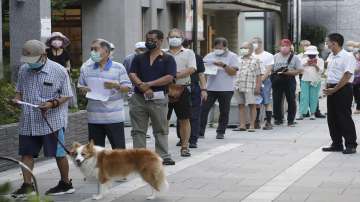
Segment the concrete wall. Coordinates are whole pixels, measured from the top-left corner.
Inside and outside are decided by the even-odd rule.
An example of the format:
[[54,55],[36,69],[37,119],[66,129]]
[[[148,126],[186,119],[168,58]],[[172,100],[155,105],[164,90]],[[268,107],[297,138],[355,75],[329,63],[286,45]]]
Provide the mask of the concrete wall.
[[333,32],[337,32],[343,34],[346,40],[351,40],[360,41],[360,17],[359,13],[360,5],[360,1],[349,0],[335,1],[329,1],[309,0],[302,2],[302,23],[305,23],[325,26],[328,30],[329,33]]
[[224,37],[228,40],[229,44],[229,49],[237,53],[238,51],[238,38],[239,34],[238,23],[238,18],[239,12],[237,11],[217,11],[216,13],[215,11],[215,16],[213,25],[216,32],[215,34],[215,38],[218,37]]
[[[80,112],[69,114],[69,124],[65,134],[65,139],[67,147],[69,148],[75,140],[76,141],[82,143],[88,142],[87,116],[85,111],[80,111]],[[12,157],[17,159],[19,158],[18,151],[18,129],[17,124],[10,124],[8,125],[4,125],[0,126],[0,156],[5,156]],[[16,166],[15,164],[7,161],[0,160],[0,172]],[[42,160],[46,158],[42,157],[37,160]]]
[[41,37],[41,19],[50,18],[51,14],[50,4],[50,0],[43,0],[29,1],[19,2],[15,0],[9,1],[10,19],[10,63],[12,70],[12,78],[15,82],[17,78],[17,72],[20,65],[20,59],[22,47],[25,41],[32,39],[42,40],[44,41],[46,39]]

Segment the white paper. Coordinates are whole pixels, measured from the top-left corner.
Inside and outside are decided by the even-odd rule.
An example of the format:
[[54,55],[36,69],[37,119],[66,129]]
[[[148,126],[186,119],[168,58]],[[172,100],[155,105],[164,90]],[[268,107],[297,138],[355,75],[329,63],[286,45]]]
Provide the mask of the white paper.
[[40,107],[38,106],[40,105],[36,105],[29,103],[18,100],[17,101],[16,100],[17,104],[30,106],[36,108]]
[[51,19],[49,18],[44,18],[42,19],[41,20],[41,38],[49,38],[51,35]]
[[209,75],[216,75],[218,71],[218,66],[214,65],[216,64],[210,63],[206,63],[204,64],[205,66],[205,70],[204,74]]
[[104,87],[104,83],[108,81],[109,82],[115,82],[113,81],[100,78],[88,78],[87,81],[87,86],[90,90],[91,91],[86,94],[86,98],[96,100],[102,101],[106,101],[109,100],[110,96],[113,94],[111,89],[107,89]]
[[158,100],[165,99],[165,95],[163,91],[156,91],[158,92],[153,92],[153,98],[150,99],[145,97],[145,100]]

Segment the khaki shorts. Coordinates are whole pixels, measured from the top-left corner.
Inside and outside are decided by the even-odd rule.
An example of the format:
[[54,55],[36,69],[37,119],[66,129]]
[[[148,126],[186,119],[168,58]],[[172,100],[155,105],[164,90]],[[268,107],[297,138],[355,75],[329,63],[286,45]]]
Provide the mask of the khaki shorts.
[[237,104],[242,104],[247,105],[252,104],[256,104],[256,97],[254,93],[255,92],[240,92],[236,90],[234,92],[234,96],[237,102]]

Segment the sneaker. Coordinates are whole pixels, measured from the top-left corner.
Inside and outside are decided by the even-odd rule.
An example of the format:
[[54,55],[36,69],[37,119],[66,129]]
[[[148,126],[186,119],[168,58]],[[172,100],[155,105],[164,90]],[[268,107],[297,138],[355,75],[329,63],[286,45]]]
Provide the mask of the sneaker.
[[191,155],[190,150],[186,148],[183,148],[182,150],[181,148],[180,155],[181,153],[181,157],[190,157]]
[[57,186],[54,187],[49,189],[49,190],[45,192],[45,195],[51,195],[53,196],[67,194],[71,194],[75,192],[75,190],[72,185],[72,180],[70,179],[69,183],[65,183],[64,181],[60,180]]
[[304,120],[304,115],[299,115],[298,119],[297,117],[296,120]]
[[216,139],[224,139],[224,134],[219,133],[216,135]]
[[321,113],[315,113],[315,117],[318,118],[326,118],[326,115],[325,115]]
[[266,124],[265,122],[265,127],[264,125],[263,130],[272,130],[273,129],[273,125],[272,124],[267,122]]
[[310,120],[316,120],[316,118],[315,114],[313,114],[310,116]]
[[343,146],[334,146],[332,145],[328,147],[323,147],[322,150],[324,152],[343,152],[344,150]]
[[357,152],[356,149],[356,148],[347,147],[342,153],[345,154],[355,154]]
[[31,184],[23,183],[21,187],[10,195],[14,198],[24,198],[30,195],[34,195],[36,194],[35,189],[33,185],[34,184]]
[[261,129],[260,122],[260,120],[256,120],[258,121],[255,121],[255,125],[254,128],[257,129]]
[[170,158],[167,158],[163,159],[163,165],[175,165],[175,161]]

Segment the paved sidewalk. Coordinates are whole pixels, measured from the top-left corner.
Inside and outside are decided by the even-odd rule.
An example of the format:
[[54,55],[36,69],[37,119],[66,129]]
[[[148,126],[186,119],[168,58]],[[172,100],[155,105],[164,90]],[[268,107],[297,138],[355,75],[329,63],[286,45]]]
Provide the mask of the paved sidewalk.
[[[313,121],[307,120],[302,121],[294,128],[283,126],[277,127],[271,131],[259,130],[255,133],[241,132],[234,132],[229,129],[224,140],[215,140],[215,129],[209,128],[206,133],[206,139],[199,139],[199,149],[191,149],[193,156],[189,158],[179,157],[179,148],[175,146],[177,140],[174,128],[171,128],[170,145],[171,152],[176,162],[176,166],[166,167],[170,189],[165,193],[160,194],[156,201],[203,202],[268,201],[317,201],[321,202],[360,201],[360,154],[346,156],[339,153],[325,154],[319,151],[320,147],[330,142],[325,118]],[[130,177],[128,182],[122,183],[115,183],[111,192],[101,201],[145,201],[146,196],[151,193],[150,188],[146,185],[135,175]],[[77,190],[75,194],[54,197],[54,201],[91,201],[91,195],[97,191],[96,184],[85,181],[79,171],[72,164],[70,173],[74,185]],[[41,173],[37,173],[37,177],[42,193],[57,183],[58,173],[54,162],[50,160],[35,165],[42,168]],[[0,173],[0,182],[5,179],[12,180],[14,188],[21,184],[19,170],[12,170],[7,172]],[[358,131],[359,129],[360,116],[354,116]],[[148,145],[153,148],[154,142],[152,137]],[[131,139],[127,136],[127,142],[131,143]],[[126,134],[130,134],[127,127]]]

